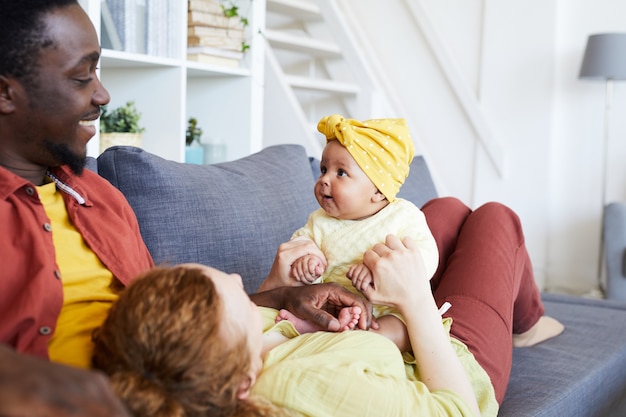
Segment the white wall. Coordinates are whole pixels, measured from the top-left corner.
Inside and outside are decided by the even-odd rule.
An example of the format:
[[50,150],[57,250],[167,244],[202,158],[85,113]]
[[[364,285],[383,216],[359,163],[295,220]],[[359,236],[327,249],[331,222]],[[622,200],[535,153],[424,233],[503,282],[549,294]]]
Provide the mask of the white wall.
[[[554,88],[556,92],[554,126],[552,142],[553,152],[551,172],[552,184],[551,192],[549,241],[550,255],[548,268],[552,287],[557,290],[572,289],[581,293],[595,284],[600,237],[602,180],[602,149],[605,87],[603,82],[583,81],[577,78],[587,37],[590,33],[613,32],[626,32],[626,2],[617,0],[560,0],[558,11],[558,34],[555,45],[556,78]],[[607,175],[607,201],[625,200],[626,164],[620,163],[626,156],[626,85],[616,81],[611,114],[610,151]]]
[[[545,290],[586,294],[596,289],[601,213],[601,162],[604,91],[603,83],[580,81],[577,77],[587,37],[591,32],[626,31],[626,2],[622,0],[413,0],[360,0],[358,9],[351,0],[338,0],[343,10],[353,15],[362,44],[372,61],[384,64],[384,85],[401,96],[396,109],[408,120],[419,149],[427,158],[441,194],[458,196],[473,208],[491,199],[511,206],[519,215],[525,228],[528,248],[534,263],[537,281]],[[619,116],[626,111],[626,85],[615,84],[612,116],[608,200],[626,200],[626,164],[620,164],[626,154],[626,118]],[[478,112],[478,126],[487,127],[487,136],[482,136],[468,116],[468,109]],[[456,94],[459,78],[475,102]],[[503,150],[493,165],[488,150]],[[494,146],[488,149],[480,143],[486,137]],[[442,49],[447,70],[440,66]],[[429,49],[434,36],[437,52]]]

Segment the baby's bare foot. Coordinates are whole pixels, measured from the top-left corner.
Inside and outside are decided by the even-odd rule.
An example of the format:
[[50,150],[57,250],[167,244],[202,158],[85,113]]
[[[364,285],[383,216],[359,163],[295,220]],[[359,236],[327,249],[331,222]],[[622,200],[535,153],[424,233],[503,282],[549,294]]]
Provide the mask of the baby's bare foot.
[[[285,320],[291,322],[300,334],[316,332],[317,331],[327,331],[327,329],[322,327],[314,322],[301,319],[289,311],[284,309],[281,309],[278,314],[275,321],[278,322]],[[340,324],[339,331],[352,330],[356,328],[361,314],[361,309],[357,305],[352,307],[346,307],[341,309],[337,318]]]
[[286,320],[292,323],[296,329],[300,334],[309,333],[324,330],[322,327],[311,321],[304,320],[299,318],[289,311],[281,308],[276,318],[277,323],[281,321]]
[[564,330],[564,326],[560,322],[553,318],[548,316],[542,316],[532,328],[521,334],[513,334],[513,347],[525,347],[532,346],[558,335]]
[[338,319],[340,323],[340,331],[351,330],[355,329],[359,321],[361,313],[361,309],[357,305],[352,307],[348,307],[342,308],[338,315]]

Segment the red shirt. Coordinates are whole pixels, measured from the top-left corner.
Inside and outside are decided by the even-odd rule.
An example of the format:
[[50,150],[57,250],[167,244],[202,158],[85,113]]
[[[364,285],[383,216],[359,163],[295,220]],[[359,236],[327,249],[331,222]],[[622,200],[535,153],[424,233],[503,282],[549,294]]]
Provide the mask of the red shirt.
[[[63,290],[55,255],[50,225],[43,206],[40,202],[36,186],[0,166],[0,343],[8,344],[18,351],[48,358],[48,342],[54,332],[63,302]],[[81,177],[72,174],[65,166],[50,171],[57,180],[57,188],[61,190],[69,216],[87,244],[118,280],[125,286],[137,275],[153,266],[153,261],[141,237],[136,217],[122,193],[97,174],[86,169]]]

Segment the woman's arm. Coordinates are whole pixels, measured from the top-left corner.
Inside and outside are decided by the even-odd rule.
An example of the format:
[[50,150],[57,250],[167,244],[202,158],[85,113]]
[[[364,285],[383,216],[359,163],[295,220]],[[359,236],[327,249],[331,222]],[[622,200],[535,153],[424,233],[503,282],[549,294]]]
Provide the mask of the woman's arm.
[[385,244],[378,244],[364,255],[364,264],[372,271],[374,286],[367,288],[364,294],[372,303],[387,305],[398,309],[405,319],[414,355],[422,381],[430,391],[445,389],[453,391],[462,397],[478,417],[480,413],[475,395],[466,372],[455,352],[443,324],[431,291],[428,277],[416,243],[410,237],[400,241],[396,236],[388,236]]

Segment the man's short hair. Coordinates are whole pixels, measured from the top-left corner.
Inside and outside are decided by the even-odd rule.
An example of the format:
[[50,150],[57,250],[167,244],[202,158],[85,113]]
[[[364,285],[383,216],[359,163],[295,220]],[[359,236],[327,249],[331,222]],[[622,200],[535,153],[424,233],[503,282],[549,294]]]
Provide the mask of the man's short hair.
[[36,74],[36,66],[42,49],[53,45],[52,39],[47,36],[44,19],[46,14],[53,10],[73,4],[77,4],[77,0],[0,0],[0,75],[18,78],[27,83],[33,82]]

